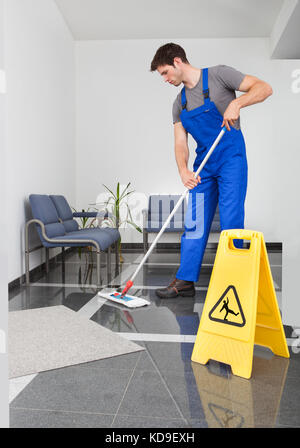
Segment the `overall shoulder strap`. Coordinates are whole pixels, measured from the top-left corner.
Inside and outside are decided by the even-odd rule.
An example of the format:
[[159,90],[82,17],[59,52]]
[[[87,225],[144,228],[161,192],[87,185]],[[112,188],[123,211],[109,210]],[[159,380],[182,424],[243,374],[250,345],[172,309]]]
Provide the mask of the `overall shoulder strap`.
[[202,71],[202,87],[203,91],[204,99],[205,102],[209,101],[209,96],[208,79],[208,68],[204,68]]
[[186,96],[185,87],[183,87],[181,91],[181,100],[182,110],[186,109],[186,102],[187,104]]

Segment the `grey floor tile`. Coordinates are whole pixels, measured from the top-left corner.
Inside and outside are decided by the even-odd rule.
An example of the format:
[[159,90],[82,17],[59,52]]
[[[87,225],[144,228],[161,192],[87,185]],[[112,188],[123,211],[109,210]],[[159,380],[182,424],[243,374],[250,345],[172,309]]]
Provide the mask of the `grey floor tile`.
[[285,425],[281,424],[277,424],[273,427],[278,428],[286,428],[284,429],[291,428],[300,428],[300,426]]
[[[138,362],[136,366],[136,370],[153,371],[157,371],[157,370],[148,353],[147,354],[147,350],[144,350],[146,351],[142,352]],[[144,347],[146,348],[146,343],[144,343]]]
[[106,369],[127,370],[132,372],[141,357],[141,353],[131,353],[122,355],[109,358],[80,365],[80,367]]
[[191,371],[187,371],[183,374],[176,374],[176,372],[168,372],[164,371],[162,374],[169,388],[174,399],[178,405],[183,415],[186,419],[205,420],[205,414],[203,404],[200,396],[198,390],[194,375]]
[[208,428],[208,425],[206,421],[204,420],[194,420],[192,419],[188,421],[188,427],[193,428]]
[[163,418],[156,418],[132,416],[118,416],[113,423],[112,428],[187,428],[188,424],[186,420],[180,419],[174,419],[174,420]]
[[[131,353],[101,360],[88,363],[80,364],[80,367],[106,369],[127,370],[133,371],[133,369],[142,370],[156,371],[156,369],[148,355],[146,351],[143,352]],[[137,341],[139,346],[144,347],[145,343],[141,341]]]
[[146,417],[162,417],[168,419],[181,419],[182,417],[169,393],[157,372],[143,371],[136,370],[131,380],[117,415],[118,417],[124,415],[138,416],[142,415]]
[[122,370],[122,375],[117,369],[105,369],[90,367],[68,367],[66,368],[40,373],[15,399],[11,404],[11,407],[51,410],[86,412],[110,414],[116,412],[121,400],[129,380],[132,372],[129,370]]
[[186,371],[192,373],[192,366],[191,357],[193,349],[194,344],[190,343],[186,343],[178,344],[180,343],[158,342],[145,342],[145,346],[148,355],[153,362],[157,368],[161,373],[175,373],[180,375],[184,375]]
[[12,408],[10,411],[10,428],[108,428],[110,427],[114,417],[113,415],[76,413],[53,411],[49,411],[25,409],[20,409]]
[[287,377],[282,394],[279,409],[277,423],[289,426],[296,427],[300,427],[300,378],[292,377]]
[[293,347],[289,347],[290,356],[288,364],[288,370],[287,375],[290,379],[292,377],[299,378],[300,378],[300,353],[294,353],[293,351]]

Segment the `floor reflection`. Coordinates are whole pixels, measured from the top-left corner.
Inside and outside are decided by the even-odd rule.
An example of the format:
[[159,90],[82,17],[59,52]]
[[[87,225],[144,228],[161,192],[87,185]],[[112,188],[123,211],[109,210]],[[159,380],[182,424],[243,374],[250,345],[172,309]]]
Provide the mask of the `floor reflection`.
[[209,427],[232,428],[244,427],[275,426],[277,419],[280,403],[286,380],[289,363],[289,359],[273,356],[268,360],[255,356],[254,361],[253,378],[247,380],[230,374],[228,379],[227,375],[221,375],[215,370],[220,368],[220,363],[209,362],[208,366],[203,366],[199,364],[192,362],[192,368],[203,410],[205,415],[205,419]]

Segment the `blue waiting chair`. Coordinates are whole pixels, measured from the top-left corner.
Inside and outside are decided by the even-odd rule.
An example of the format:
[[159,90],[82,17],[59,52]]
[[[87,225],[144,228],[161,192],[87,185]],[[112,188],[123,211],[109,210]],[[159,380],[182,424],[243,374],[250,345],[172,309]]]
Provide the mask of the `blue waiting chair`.
[[97,268],[97,285],[101,284],[100,272],[101,260],[101,252],[107,251],[107,272],[109,277],[111,274],[111,263],[110,250],[111,246],[119,240],[120,234],[118,230],[114,228],[94,228],[80,229],[77,222],[73,217],[94,217],[99,216],[99,212],[79,212],[73,213],[65,197],[60,195],[45,195],[33,194],[29,197],[33,218],[26,223],[25,236],[25,249],[26,283],[29,284],[29,253],[39,248],[29,249],[29,226],[35,222],[42,245],[46,248],[46,270],[49,271],[49,248],[62,247],[62,251],[66,247],[83,247],[92,246],[96,248]]

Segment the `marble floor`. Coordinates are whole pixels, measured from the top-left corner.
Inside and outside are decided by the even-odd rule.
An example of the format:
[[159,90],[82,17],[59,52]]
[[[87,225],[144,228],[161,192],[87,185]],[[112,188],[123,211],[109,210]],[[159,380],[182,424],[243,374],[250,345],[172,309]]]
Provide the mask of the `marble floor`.
[[[290,353],[289,359],[276,356],[267,348],[255,346],[252,375],[250,380],[233,375],[229,365],[213,361],[204,366],[190,360],[215,257],[215,250],[207,250],[204,257],[202,269],[194,298],[157,299],[155,289],[170,282],[179,267],[180,253],[153,252],[140,272],[130,293],[150,300],[150,306],[131,310],[97,296],[95,264],[89,255],[83,254],[80,259],[77,252],[66,254],[65,261],[52,263],[49,274],[42,274],[29,285],[16,288],[10,292],[9,311],[63,305],[144,347],[145,351],[40,373],[10,380],[10,428],[56,428],[60,427],[117,428],[205,428],[300,427],[300,348],[298,330],[284,325]],[[112,265],[112,277],[108,280],[104,256],[102,267],[103,289],[116,288],[125,284],[138,265],[143,253],[123,253],[124,261],[120,266]],[[282,256],[281,252],[268,252],[278,302],[281,307],[281,284]]]

